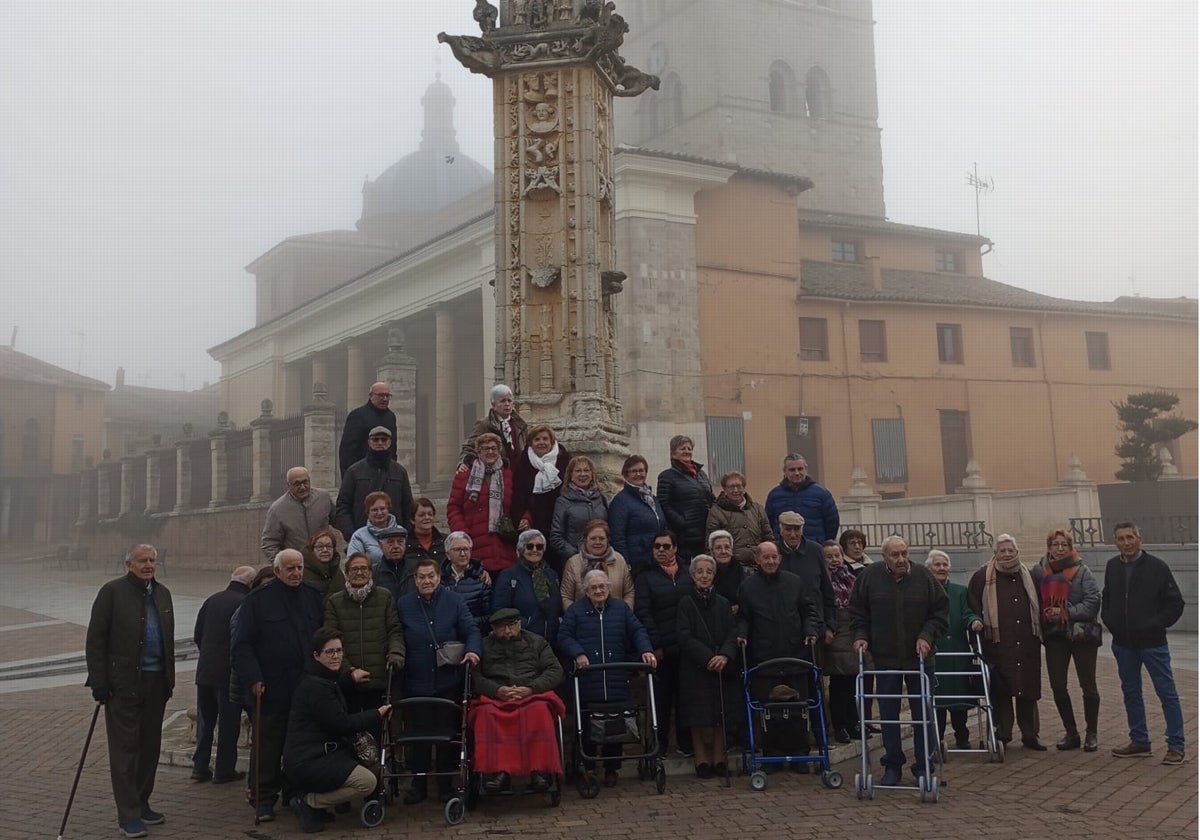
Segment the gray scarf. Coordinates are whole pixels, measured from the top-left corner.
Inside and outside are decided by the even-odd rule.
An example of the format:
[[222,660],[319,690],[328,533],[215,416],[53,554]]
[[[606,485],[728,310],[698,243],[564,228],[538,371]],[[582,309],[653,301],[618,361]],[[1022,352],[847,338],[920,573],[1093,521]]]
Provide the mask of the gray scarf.
[[355,588],[348,580],[345,584],[345,589],[350,599],[358,603],[363,603],[373,590],[374,586],[373,581],[368,581],[365,585],[360,588]]

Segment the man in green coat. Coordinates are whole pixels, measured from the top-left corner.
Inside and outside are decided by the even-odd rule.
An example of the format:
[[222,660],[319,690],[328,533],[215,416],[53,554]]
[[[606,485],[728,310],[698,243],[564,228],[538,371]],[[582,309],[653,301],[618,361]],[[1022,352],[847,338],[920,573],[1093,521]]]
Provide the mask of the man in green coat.
[[174,689],[174,616],[170,591],[154,579],[157,554],[155,547],[143,544],[135,546],[126,562],[126,576],[103,584],[93,604],[86,639],[87,685],[91,688],[94,700],[104,705],[111,780],[120,829],[126,838],[146,837],[146,826],[165,823],[165,817],[150,806],[161,745],[161,732],[165,706]]

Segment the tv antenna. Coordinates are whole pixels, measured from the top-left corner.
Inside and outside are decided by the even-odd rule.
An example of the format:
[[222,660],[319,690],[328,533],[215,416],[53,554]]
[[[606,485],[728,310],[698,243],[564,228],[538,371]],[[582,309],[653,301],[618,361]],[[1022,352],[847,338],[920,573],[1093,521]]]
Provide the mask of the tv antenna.
[[973,170],[967,173],[966,178],[968,184],[972,186],[975,192],[975,201],[977,236],[981,236],[980,211],[980,195],[984,193],[989,193],[994,191],[994,180],[989,176],[979,176],[977,163],[973,163]]

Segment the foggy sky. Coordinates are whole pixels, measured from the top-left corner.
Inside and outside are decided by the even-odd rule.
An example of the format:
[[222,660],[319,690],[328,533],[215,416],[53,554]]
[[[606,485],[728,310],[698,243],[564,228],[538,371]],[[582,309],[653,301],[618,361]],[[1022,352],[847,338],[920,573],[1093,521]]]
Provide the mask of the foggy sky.
[[[206,349],[254,325],[253,279],[243,267],[286,236],[353,226],[361,211],[361,186],[418,145],[421,125],[420,97],[438,71],[457,96],[456,123],[463,152],[491,166],[490,83],[461,69],[435,34],[473,32],[470,0],[329,0],[6,1],[0,5],[0,342],[18,326],[17,349],[110,383],[117,365],[125,365],[128,384],[190,389],[220,376]],[[974,232],[975,197],[964,176],[975,161],[997,188],[982,203],[982,232],[997,244],[983,264],[989,277],[1043,293],[1077,299],[1197,295],[1197,125],[1196,10],[1194,0],[1163,0],[1134,4],[1000,0],[875,0],[877,69],[888,217],[898,222]]]

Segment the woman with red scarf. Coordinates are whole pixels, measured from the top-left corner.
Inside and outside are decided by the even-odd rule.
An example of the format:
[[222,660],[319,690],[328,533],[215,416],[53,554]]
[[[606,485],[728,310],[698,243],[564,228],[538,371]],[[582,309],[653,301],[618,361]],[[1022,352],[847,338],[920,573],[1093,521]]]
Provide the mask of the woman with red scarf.
[[[1047,537],[1047,553],[1031,571],[1032,578],[1039,591],[1041,603],[1041,622],[1047,671],[1055,702],[1065,728],[1065,737],[1055,745],[1058,750],[1084,749],[1090,753],[1098,748],[1097,727],[1100,700],[1096,680],[1097,652],[1101,642],[1100,626],[1097,620],[1101,605],[1101,590],[1090,569],[1081,563],[1068,530],[1056,527]],[[1085,726],[1085,736],[1081,741],[1067,684],[1068,671],[1072,659],[1083,695]]]

